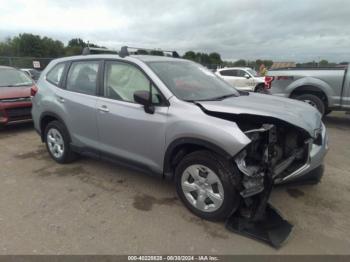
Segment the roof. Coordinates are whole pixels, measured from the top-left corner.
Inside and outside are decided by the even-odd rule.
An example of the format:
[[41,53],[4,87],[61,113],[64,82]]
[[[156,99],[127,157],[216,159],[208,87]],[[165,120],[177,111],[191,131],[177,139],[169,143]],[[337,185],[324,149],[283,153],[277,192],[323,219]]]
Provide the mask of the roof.
[[92,54],[90,55],[82,55],[67,57],[59,58],[55,60],[58,62],[69,61],[73,60],[77,60],[94,59],[92,58],[99,59],[117,59],[129,61],[138,60],[145,62],[153,62],[158,61],[156,62],[167,61],[180,61],[178,60],[185,61],[190,61],[184,59],[165,56],[161,56],[143,55],[130,55],[123,58],[116,54]]

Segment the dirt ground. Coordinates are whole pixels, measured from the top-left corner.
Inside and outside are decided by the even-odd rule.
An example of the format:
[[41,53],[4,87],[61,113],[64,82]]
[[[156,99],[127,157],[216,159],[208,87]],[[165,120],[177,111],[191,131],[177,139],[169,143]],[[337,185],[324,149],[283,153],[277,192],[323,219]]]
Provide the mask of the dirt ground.
[[295,225],[293,233],[285,246],[278,250],[250,239],[228,232],[222,223],[215,223],[204,221],[191,214],[179,201],[172,183],[164,181],[105,162],[88,158],[81,158],[78,162],[68,165],[58,165],[50,159],[44,146],[30,124],[14,126],[0,130],[0,254],[200,254],[350,254],[350,116],[343,113],[334,113],[325,119],[330,138],[330,150],[326,158],[326,172],[321,184],[314,186],[307,186],[276,188],[272,195],[271,202]]

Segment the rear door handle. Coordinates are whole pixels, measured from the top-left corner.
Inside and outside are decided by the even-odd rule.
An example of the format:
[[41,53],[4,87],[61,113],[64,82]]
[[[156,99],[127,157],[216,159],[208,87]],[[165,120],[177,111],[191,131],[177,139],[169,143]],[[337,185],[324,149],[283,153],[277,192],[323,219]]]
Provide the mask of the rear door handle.
[[105,105],[103,105],[97,109],[100,111],[105,112],[109,112],[109,110],[107,106]]

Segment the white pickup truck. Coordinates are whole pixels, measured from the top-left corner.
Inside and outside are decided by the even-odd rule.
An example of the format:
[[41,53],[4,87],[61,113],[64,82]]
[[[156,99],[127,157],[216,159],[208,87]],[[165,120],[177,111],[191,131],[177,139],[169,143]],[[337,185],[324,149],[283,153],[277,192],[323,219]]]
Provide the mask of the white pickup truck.
[[254,70],[248,67],[232,67],[228,68],[223,68],[219,69],[214,73],[218,76],[239,90],[257,92],[263,92],[264,90],[264,77],[260,77],[258,73]]

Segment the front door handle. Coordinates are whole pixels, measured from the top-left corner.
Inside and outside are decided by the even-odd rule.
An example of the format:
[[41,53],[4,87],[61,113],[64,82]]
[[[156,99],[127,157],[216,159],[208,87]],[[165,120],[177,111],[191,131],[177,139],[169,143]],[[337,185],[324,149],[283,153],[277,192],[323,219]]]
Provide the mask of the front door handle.
[[64,103],[65,101],[63,97],[57,97],[57,99],[60,103]]
[[105,105],[103,105],[97,109],[100,111],[105,112],[109,112],[109,110],[107,106]]

